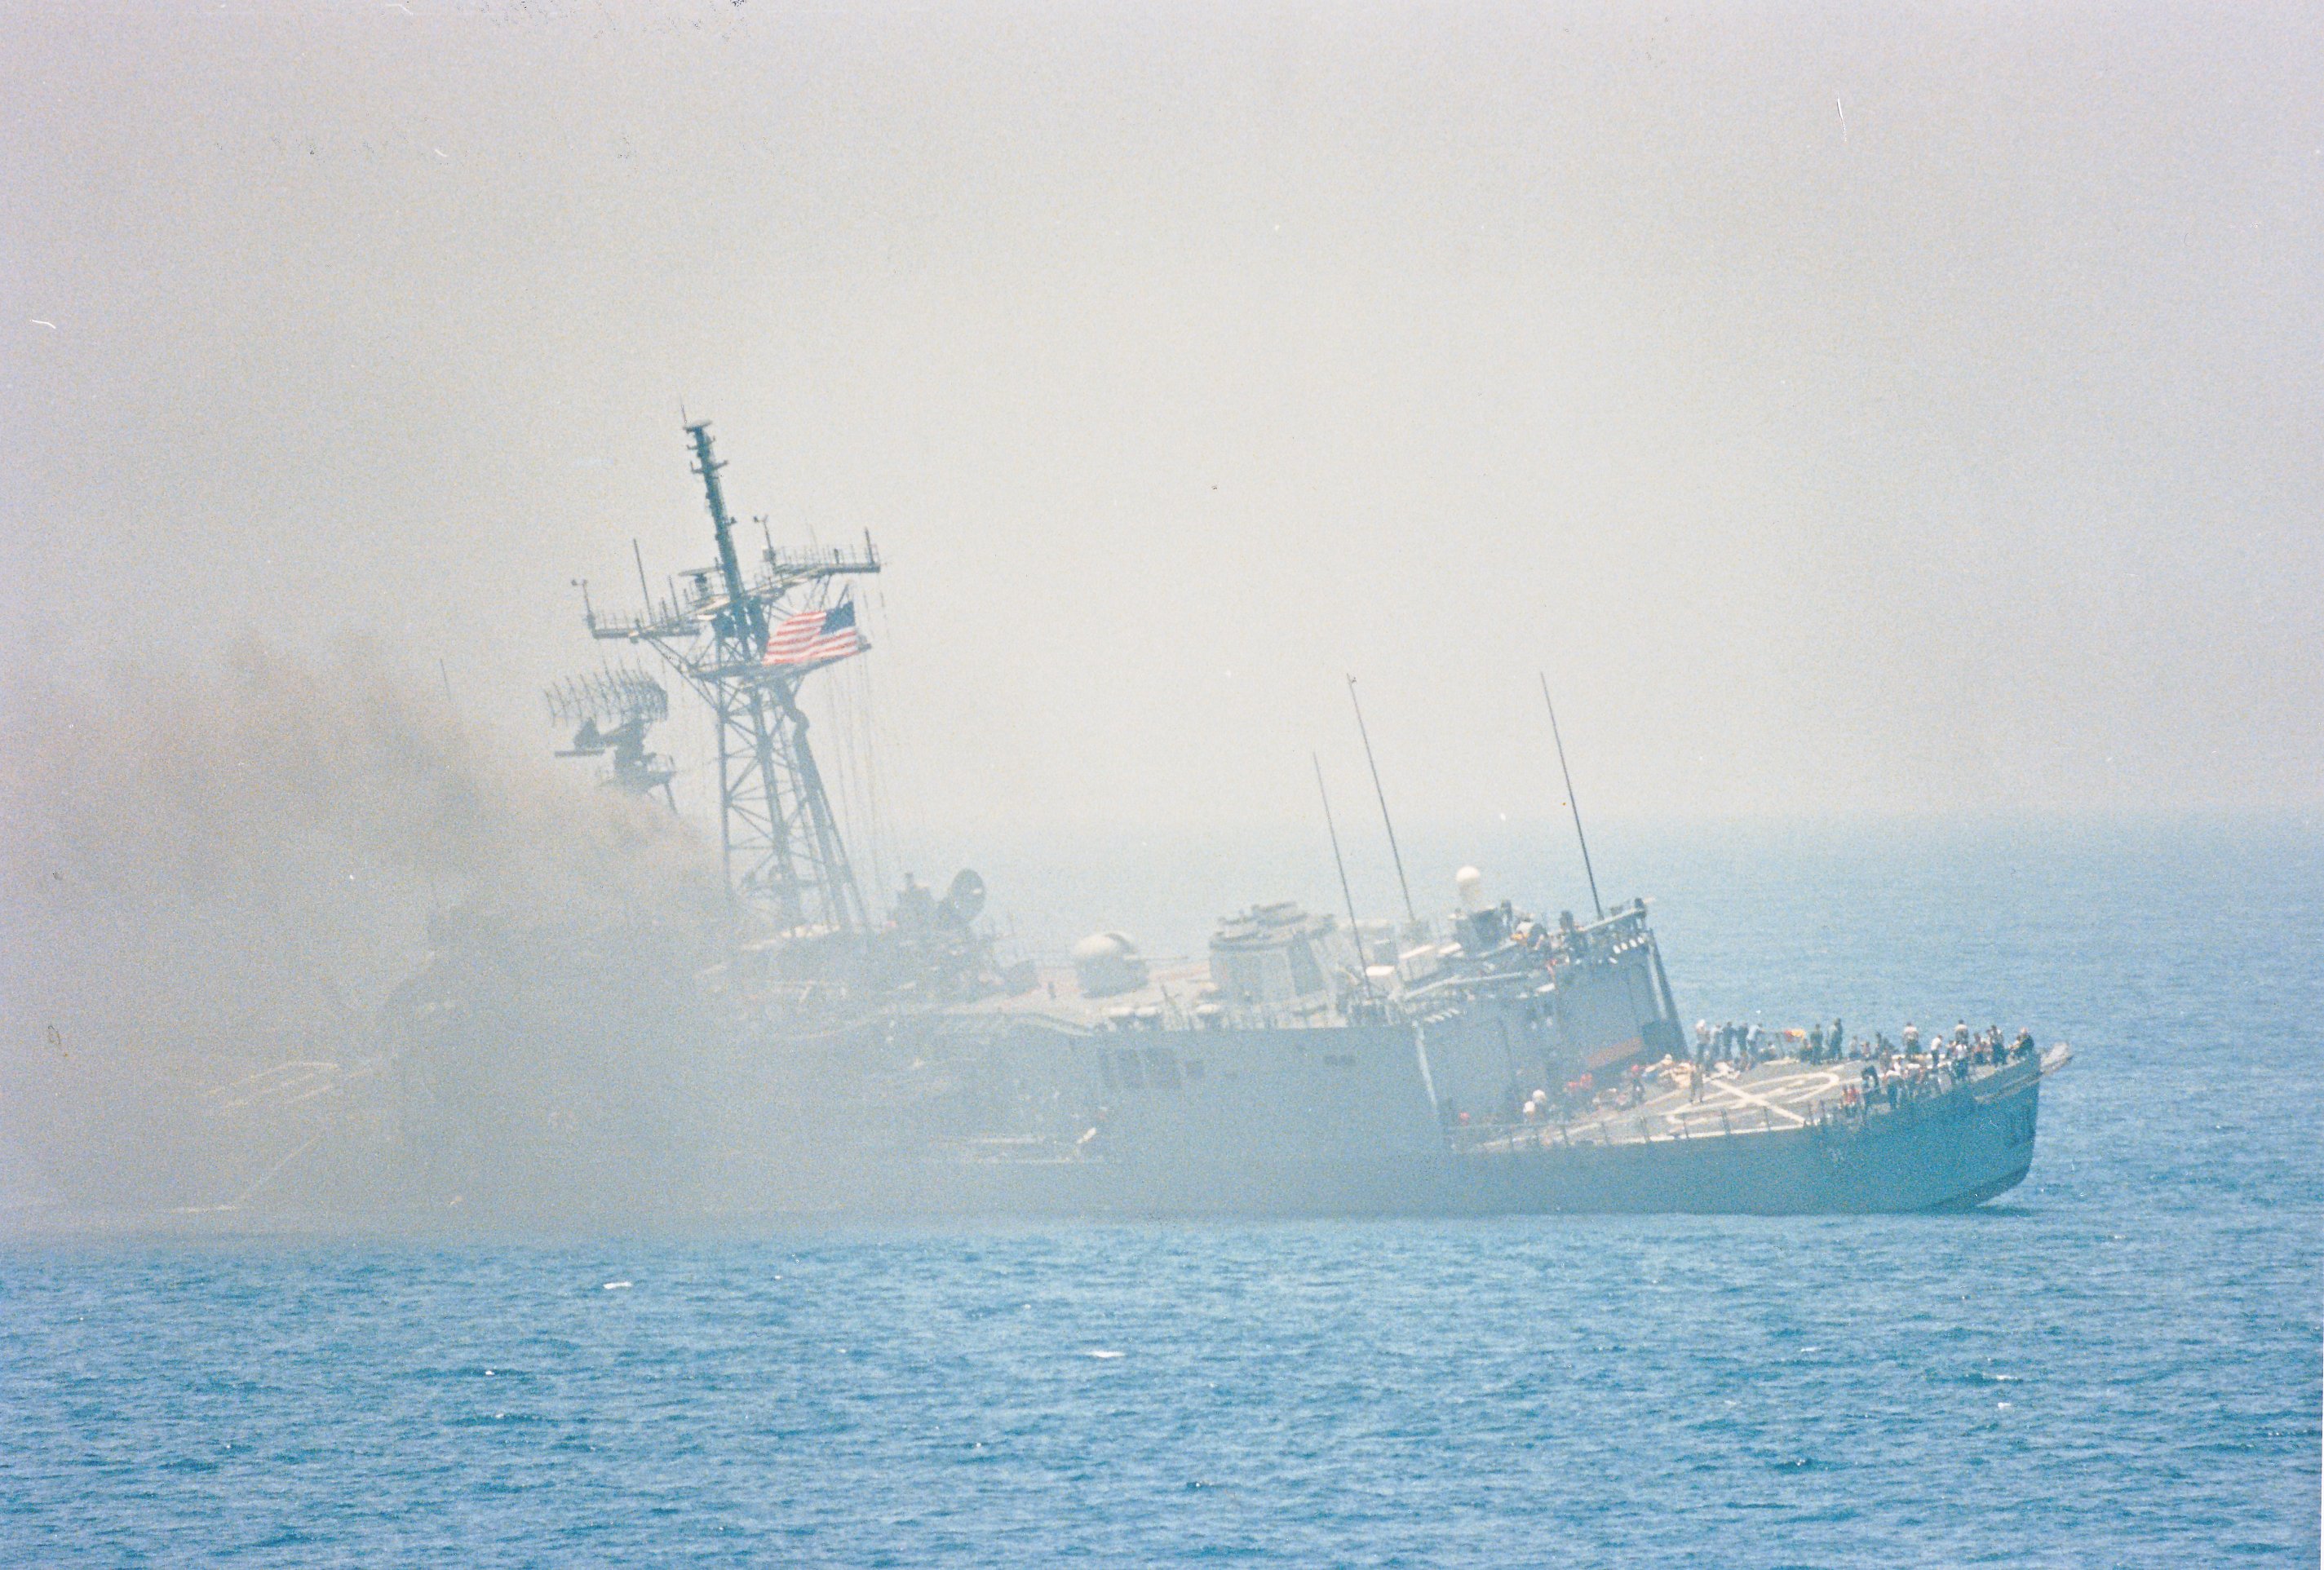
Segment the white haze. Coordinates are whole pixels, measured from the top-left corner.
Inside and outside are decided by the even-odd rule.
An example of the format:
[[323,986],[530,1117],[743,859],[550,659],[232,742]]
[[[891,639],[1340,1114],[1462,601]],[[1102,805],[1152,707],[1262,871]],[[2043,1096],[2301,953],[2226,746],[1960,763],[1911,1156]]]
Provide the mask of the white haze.
[[634,535],[657,574],[706,560],[706,528],[676,425],[679,405],[715,421],[737,503],[796,542],[874,531],[894,565],[869,612],[892,770],[945,843],[997,817],[1138,824],[1304,818],[1311,746],[1348,767],[1342,674],[1370,682],[1384,764],[1458,814],[1539,797],[1533,673],[1548,666],[1602,797],[1658,813],[2314,807],[2323,745],[2324,39],[2303,7],[1877,13],[1852,7],[1602,8],[451,5],[418,4],[18,11],[5,51],[6,666],[23,676],[116,656],[173,663],[250,628],[318,647],[352,628],[449,670],[464,705],[499,726],[538,725],[541,681],[591,659],[568,579],[628,598]]

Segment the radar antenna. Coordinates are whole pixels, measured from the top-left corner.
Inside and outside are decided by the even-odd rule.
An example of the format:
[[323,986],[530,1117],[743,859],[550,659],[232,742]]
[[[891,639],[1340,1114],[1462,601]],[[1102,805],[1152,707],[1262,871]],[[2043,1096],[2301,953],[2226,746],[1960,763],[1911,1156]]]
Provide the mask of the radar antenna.
[[559,757],[611,757],[611,770],[600,781],[641,797],[660,789],[674,812],[677,806],[669,785],[677,770],[668,756],[647,750],[646,731],[669,715],[667,690],[643,671],[623,666],[568,678],[548,688],[545,696],[552,722],[576,727],[570,748],[558,751]]

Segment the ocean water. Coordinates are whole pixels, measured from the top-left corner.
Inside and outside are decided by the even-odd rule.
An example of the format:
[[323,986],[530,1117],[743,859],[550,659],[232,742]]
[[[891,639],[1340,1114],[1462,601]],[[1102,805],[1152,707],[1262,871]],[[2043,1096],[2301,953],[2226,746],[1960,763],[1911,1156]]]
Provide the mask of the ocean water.
[[1954,829],[1641,832],[1620,853],[1657,910],[1683,1009],[1717,1019],[2024,1022],[2078,1057],[2047,1088],[2033,1177],[1970,1216],[1797,1220],[1673,1218],[916,1229],[502,1244],[19,1237],[0,1245],[0,1563],[1120,1563],[2188,1565],[2318,1562],[2324,1223],[2324,835],[2287,824],[2096,830],[1991,823]]

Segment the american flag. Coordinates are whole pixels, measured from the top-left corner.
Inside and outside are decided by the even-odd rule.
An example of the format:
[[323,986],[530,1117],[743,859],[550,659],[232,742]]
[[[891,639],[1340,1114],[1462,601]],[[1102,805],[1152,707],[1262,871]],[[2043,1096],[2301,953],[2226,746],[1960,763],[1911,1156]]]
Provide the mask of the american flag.
[[855,609],[851,600],[830,608],[802,611],[787,617],[770,632],[762,662],[765,666],[805,666],[834,661],[859,652],[863,646],[856,624]]

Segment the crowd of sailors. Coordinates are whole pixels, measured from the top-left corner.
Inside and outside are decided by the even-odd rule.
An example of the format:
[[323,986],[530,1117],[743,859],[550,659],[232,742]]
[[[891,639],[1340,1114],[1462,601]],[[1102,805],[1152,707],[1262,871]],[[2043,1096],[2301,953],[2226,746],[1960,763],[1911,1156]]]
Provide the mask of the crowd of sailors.
[[1844,1086],[1840,1105],[1850,1109],[1877,1104],[1892,1107],[1921,1097],[1950,1090],[1971,1078],[1978,1068],[2001,1065],[2034,1055],[2035,1046],[2030,1029],[2007,1037],[1998,1024],[1974,1033],[1964,1020],[1947,1032],[1924,1033],[1908,1022],[1894,1042],[1884,1033],[1850,1037],[1839,1019],[1805,1029],[1770,1030],[1760,1025],[1696,1024],[1692,1052],[1685,1060],[1668,1055],[1655,1064],[1635,1064],[1603,1081],[1586,1070],[1565,1083],[1559,1097],[1539,1088],[1525,1098],[1520,1116],[1528,1123],[1629,1109],[1668,1089],[1683,1088],[1692,1101],[1701,1101],[1711,1080],[1738,1076],[1759,1064],[1784,1059],[1812,1064],[1853,1062],[1860,1065],[1856,1080]]
[[1998,1024],[1973,1033],[1965,1022],[1957,1022],[1950,1036],[1933,1033],[1925,1042],[1917,1027],[1908,1022],[1895,1044],[1878,1033],[1871,1043],[1849,1042],[1843,1057],[1860,1062],[1859,1083],[1844,1088],[1841,1106],[1851,1109],[1881,1100],[1892,1108],[1904,1101],[1950,1090],[1971,1078],[1978,1068],[2001,1065],[2036,1055],[2032,1031],[2023,1028],[2006,1041]]
[[1953,1064],[2005,1062],[2033,1051],[2032,1032],[2024,1029],[2007,1040],[1998,1024],[1973,1033],[1965,1021],[1957,1022],[1948,1037],[1941,1030],[1924,1035],[1915,1024],[1904,1024],[1896,1042],[1879,1032],[1870,1039],[1848,1036],[1842,1021],[1836,1019],[1828,1027],[1820,1024],[1803,1030],[1771,1031],[1762,1026],[1729,1024],[1713,1028],[1706,1019],[1696,1023],[1692,1062],[1703,1067],[1727,1061],[1741,1070],[1777,1058],[1792,1058],[1809,1064],[1856,1060],[1884,1064],[1897,1060],[1927,1059]]

